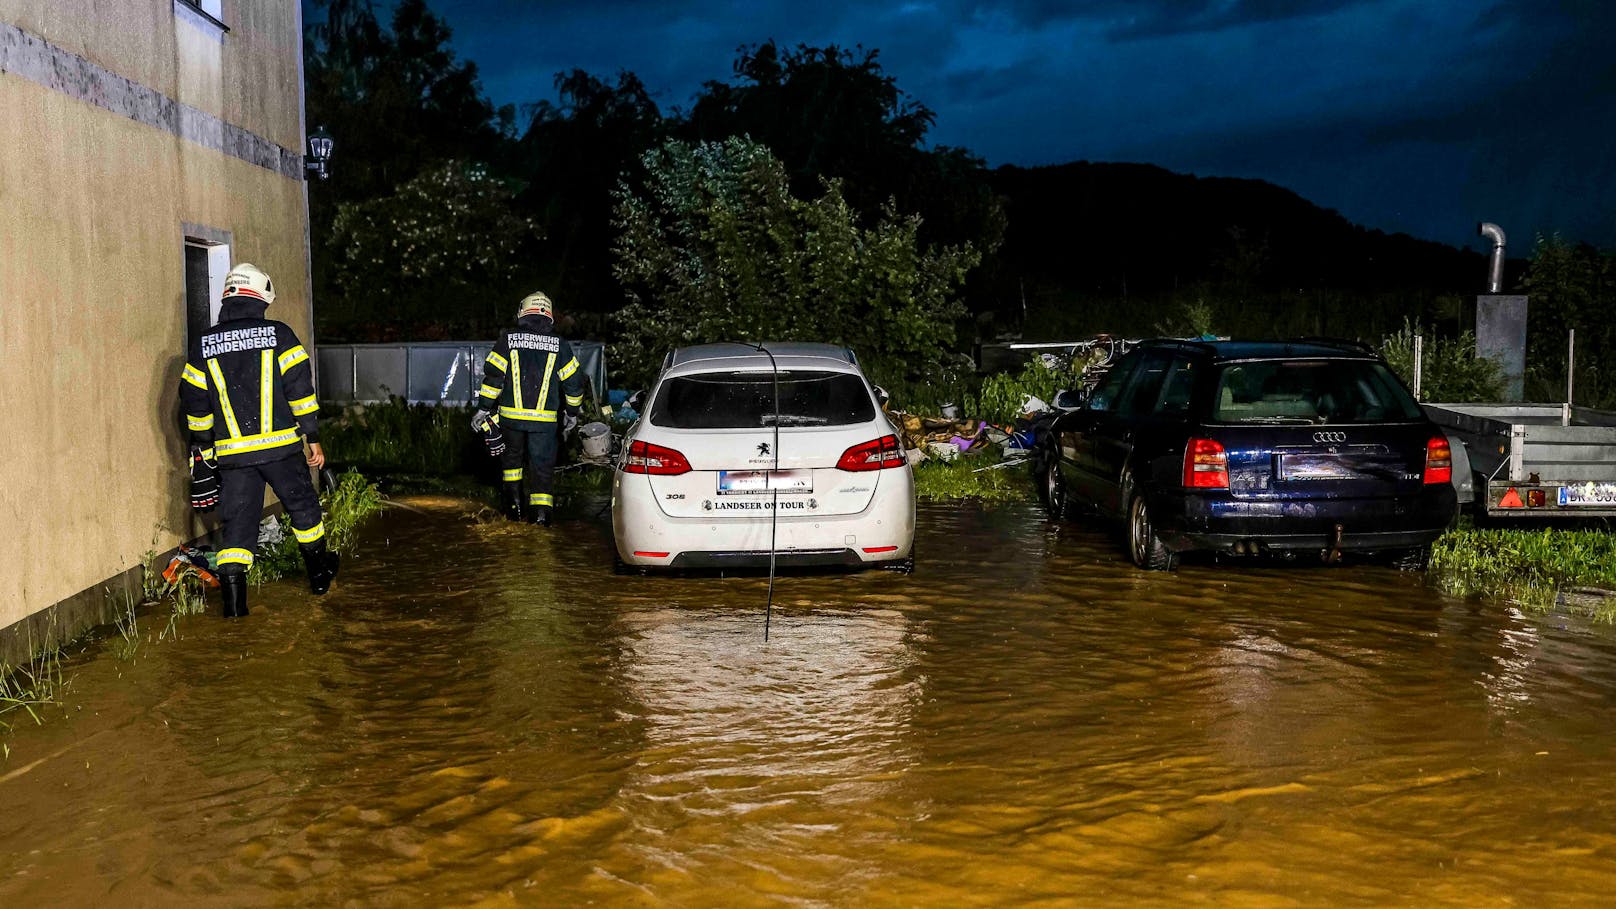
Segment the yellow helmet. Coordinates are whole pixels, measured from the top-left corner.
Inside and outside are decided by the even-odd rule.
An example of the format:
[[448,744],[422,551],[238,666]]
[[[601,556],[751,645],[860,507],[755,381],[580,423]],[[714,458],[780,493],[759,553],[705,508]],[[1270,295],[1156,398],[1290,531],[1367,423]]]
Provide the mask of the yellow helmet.
[[270,277],[251,263],[239,263],[226,275],[222,299],[238,296],[261,300],[267,305],[273,303],[276,297]]
[[520,318],[531,315],[538,315],[553,319],[553,304],[549,297],[542,292],[535,292],[522,299],[517,317]]

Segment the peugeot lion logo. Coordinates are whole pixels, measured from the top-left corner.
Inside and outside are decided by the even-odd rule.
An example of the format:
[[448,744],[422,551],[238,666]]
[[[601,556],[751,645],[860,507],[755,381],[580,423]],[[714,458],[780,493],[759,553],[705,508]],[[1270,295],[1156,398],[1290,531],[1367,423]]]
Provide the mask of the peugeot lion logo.
[[766,456],[770,454],[770,447],[768,442],[758,443],[757,449],[760,456]]
[[1346,443],[1346,433],[1337,431],[1322,431],[1313,433],[1313,440],[1317,443]]

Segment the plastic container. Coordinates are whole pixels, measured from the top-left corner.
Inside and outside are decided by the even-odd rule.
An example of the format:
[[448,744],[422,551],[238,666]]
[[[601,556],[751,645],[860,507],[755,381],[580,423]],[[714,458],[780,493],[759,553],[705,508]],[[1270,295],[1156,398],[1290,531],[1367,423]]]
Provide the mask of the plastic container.
[[596,459],[605,458],[609,453],[611,442],[611,435],[610,428],[606,423],[592,422],[581,427],[578,431],[583,455],[587,458]]

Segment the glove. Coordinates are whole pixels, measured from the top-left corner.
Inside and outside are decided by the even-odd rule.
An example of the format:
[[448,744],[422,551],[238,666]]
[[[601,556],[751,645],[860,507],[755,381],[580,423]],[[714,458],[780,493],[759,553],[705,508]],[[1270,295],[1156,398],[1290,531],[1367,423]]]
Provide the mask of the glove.
[[490,422],[482,433],[483,441],[490,455],[496,458],[503,454],[506,446],[497,424]]
[[499,457],[505,449],[505,444],[501,433],[498,427],[498,421],[488,411],[480,409],[474,413],[471,423],[471,428],[480,435],[491,456]]
[[208,461],[199,447],[192,447],[189,464],[191,505],[196,511],[205,513],[214,509],[219,503],[220,480],[216,461]]
[[578,425],[579,419],[573,412],[569,411],[563,415],[563,422],[562,433],[563,439],[570,438]]

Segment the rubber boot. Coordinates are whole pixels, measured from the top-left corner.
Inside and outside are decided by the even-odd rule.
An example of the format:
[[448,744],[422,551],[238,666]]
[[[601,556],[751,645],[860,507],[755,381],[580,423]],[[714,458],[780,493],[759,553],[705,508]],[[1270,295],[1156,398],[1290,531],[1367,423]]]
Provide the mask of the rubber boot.
[[328,591],[339,569],[340,555],[328,549],[323,545],[304,548],[302,552],[308,579],[310,591],[316,595],[323,595]]
[[550,517],[551,507],[543,505],[537,505],[533,506],[529,506],[529,520],[532,525],[547,527],[551,524]]
[[506,484],[504,513],[508,520],[518,522],[523,519],[523,510],[521,490],[521,484]]
[[229,572],[218,575],[222,597],[223,607],[222,614],[224,618],[230,619],[248,616],[247,591],[247,583],[245,573]]

